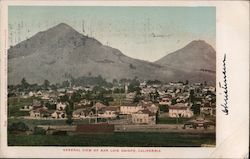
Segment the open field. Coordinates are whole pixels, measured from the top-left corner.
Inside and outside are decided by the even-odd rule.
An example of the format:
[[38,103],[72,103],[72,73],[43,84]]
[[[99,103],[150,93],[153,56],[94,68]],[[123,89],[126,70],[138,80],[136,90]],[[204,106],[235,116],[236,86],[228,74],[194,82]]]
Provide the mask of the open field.
[[90,134],[67,136],[45,135],[22,135],[8,134],[8,145],[11,146],[106,146],[129,147],[199,147],[203,144],[215,145],[215,134],[199,134],[177,133],[116,133],[112,134]]
[[[64,125],[66,124],[66,120],[51,120],[47,119],[49,120],[42,119],[44,120],[32,119],[25,119],[15,118],[12,118],[8,119],[8,125],[10,125],[15,122],[23,122],[28,125],[29,128],[32,129],[36,126],[39,125]],[[87,119],[82,120],[78,119],[79,120],[74,120],[74,124],[88,124],[89,122],[89,120]],[[94,122],[93,118],[91,122]]]

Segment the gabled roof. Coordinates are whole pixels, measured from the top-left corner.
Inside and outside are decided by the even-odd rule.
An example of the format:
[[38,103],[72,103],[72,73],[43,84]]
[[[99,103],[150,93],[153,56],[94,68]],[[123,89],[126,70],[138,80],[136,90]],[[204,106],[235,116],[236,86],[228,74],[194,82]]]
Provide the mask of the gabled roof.
[[148,114],[150,116],[155,116],[156,114],[152,112],[147,109],[144,109],[139,111],[135,114]]
[[99,102],[95,103],[95,105],[91,108],[94,108],[98,110],[99,110],[104,107],[108,107],[107,106]]

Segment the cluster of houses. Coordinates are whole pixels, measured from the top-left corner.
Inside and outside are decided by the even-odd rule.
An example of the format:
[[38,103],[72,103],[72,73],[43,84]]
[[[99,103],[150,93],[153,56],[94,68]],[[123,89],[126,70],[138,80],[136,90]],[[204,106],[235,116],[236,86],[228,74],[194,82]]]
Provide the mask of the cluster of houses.
[[[137,104],[123,104],[119,106],[107,106],[99,102],[97,102],[92,106],[86,105],[83,107],[79,108],[79,104],[76,104],[76,107],[72,113],[73,119],[94,119],[98,118],[111,119],[119,119],[121,115],[122,116],[126,116],[126,118],[129,118],[132,124],[156,124],[156,116],[158,112],[158,106],[152,103],[146,103],[148,104],[143,103]],[[49,109],[45,106],[41,105],[40,101],[34,100],[32,104],[32,105],[22,107],[19,111],[28,111],[29,113],[29,117],[27,118],[38,119],[67,119],[66,108],[69,104],[70,103],[64,102],[59,102],[56,104],[56,108],[55,110]]]
[[[215,116],[215,87],[211,86],[203,86],[199,83],[190,85],[181,83],[155,84],[148,85],[146,82],[140,82],[140,100],[137,104],[132,102],[136,95],[136,92],[127,92],[127,86],[125,86],[125,98],[118,104],[111,104],[108,106],[100,102],[96,102],[85,99],[81,99],[79,103],[74,103],[72,115],[73,119],[87,119],[102,118],[116,120],[120,120],[120,118],[125,116],[133,124],[156,124],[156,120],[158,113],[161,113],[158,107],[163,106],[168,108],[168,117],[173,118],[183,117],[190,118],[194,116],[194,113],[192,109],[193,104],[198,105],[200,109],[200,113],[206,115]],[[32,104],[24,106],[19,110],[29,112],[29,118],[44,119],[42,118],[57,119],[67,119],[67,115],[66,110],[70,103],[58,101],[58,97],[73,94],[76,90],[82,89],[85,91],[91,91],[92,87],[75,87],[71,88],[45,91],[29,92],[22,95],[23,98],[34,97],[41,99],[45,103],[55,104],[55,108],[50,108],[41,103],[41,101],[33,100]],[[196,100],[191,102],[190,100],[191,90]]]

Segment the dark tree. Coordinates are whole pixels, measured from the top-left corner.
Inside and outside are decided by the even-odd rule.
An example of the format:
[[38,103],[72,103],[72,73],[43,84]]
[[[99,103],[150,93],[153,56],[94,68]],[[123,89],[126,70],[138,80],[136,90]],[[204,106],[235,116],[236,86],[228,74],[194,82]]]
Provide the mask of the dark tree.
[[49,88],[50,84],[51,83],[47,80],[44,80],[43,85],[42,85],[44,89],[48,90],[47,89]]
[[69,105],[66,106],[66,112],[67,118],[66,122],[69,126],[70,125],[73,123],[72,115],[73,111],[73,102],[69,102]]
[[21,86],[23,89],[27,89],[29,87],[29,83],[27,82],[25,78],[24,77],[21,81]]
[[8,128],[8,129],[10,132],[17,131],[24,132],[30,129],[29,128],[24,122],[18,122],[16,123],[12,123]]

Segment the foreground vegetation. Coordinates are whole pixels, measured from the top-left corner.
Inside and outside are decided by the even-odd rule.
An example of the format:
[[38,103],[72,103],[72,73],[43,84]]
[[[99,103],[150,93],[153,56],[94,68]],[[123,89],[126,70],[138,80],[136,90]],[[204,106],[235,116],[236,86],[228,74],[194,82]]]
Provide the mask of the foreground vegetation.
[[50,135],[40,135],[8,134],[8,145],[11,146],[107,146],[128,147],[199,147],[203,144],[215,145],[215,134],[190,134],[184,133],[186,134],[180,133],[116,133],[112,134],[89,134],[68,136]]

